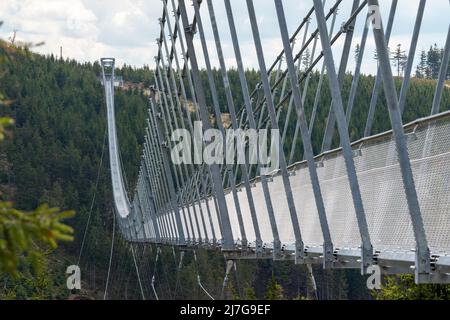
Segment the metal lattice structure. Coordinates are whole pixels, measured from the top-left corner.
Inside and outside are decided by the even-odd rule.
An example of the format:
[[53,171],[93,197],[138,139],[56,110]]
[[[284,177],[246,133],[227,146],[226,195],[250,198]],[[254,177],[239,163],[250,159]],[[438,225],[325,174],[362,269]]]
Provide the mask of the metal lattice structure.
[[[279,29],[283,48],[271,66],[267,68],[253,1],[245,0],[259,65],[260,83],[254,88],[249,87],[230,0],[224,0],[227,21],[240,83],[240,92],[232,91],[214,8],[216,1],[194,1],[191,9],[184,0],[163,0],[153,92],[149,107],[145,140],[139,176],[133,199],[129,200],[123,181],[114,116],[114,59],[102,59],[107,106],[110,160],[115,205],[121,231],[128,241],[175,245],[185,248],[219,248],[233,259],[272,258],[276,260],[288,259],[307,264],[320,263],[326,268],[360,268],[363,274],[369,265],[378,264],[386,274],[415,273],[417,283],[449,283],[450,262],[450,111],[440,113],[450,54],[448,21],[443,21],[447,37],[430,116],[404,125],[402,117],[411,80],[411,74],[426,1],[420,1],[400,93],[395,86],[387,45],[396,13],[398,0],[392,0],[387,24],[376,27],[376,22],[364,24],[355,70],[348,68],[356,21],[370,17],[379,5],[377,0],[352,0],[351,12],[339,12],[347,18],[338,31],[334,30],[338,10],[343,7],[342,0],[336,0],[328,12],[324,8],[325,0],[313,0],[311,8],[294,33],[289,35],[282,0],[274,0]],[[281,131],[279,170],[261,176],[261,165],[241,164],[173,164],[170,155],[170,137],[175,129],[183,128],[194,134],[194,121],[201,121],[204,131],[212,128],[211,117],[222,119],[218,88],[223,88],[231,129],[277,129]],[[368,115],[363,137],[352,143],[349,133],[361,72],[363,54],[372,28],[378,56],[378,68],[371,99],[365,103]],[[382,93],[391,123],[391,131],[372,135],[376,108]],[[315,153],[311,138],[320,107],[328,113],[321,150]],[[306,97],[313,73],[320,69],[322,65],[313,105],[305,112]],[[344,100],[342,89],[346,72],[352,72],[353,78],[348,98]],[[217,55],[221,80],[217,83],[210,58],[212,52]],[[319,97],[327,89],[332,98],[332,105],[319,105]],[[311,57],[306,69],[300,72],[302,57],[308,49]],[[205,34],[206,25],[212,29],[214,45],[208,44]],[[200,55],[203,59],[207,77],[207,85],[201,77]],[[337,42],[343,44],[340,60],[335,59]],[[225,134],[226,127],[218,119],[213,126]],[[238,95],[243,97],[244,105],[235,104]],[[293,141],[287,149],[286,140],[289,136]],[[207,101],[206,90],[211,97],[211,105]],[[338,147],[333,149],[333,141],[338,141]],[[300,153],[303,160],[294,162]],[[288,128],[293,120],[296,128]]]

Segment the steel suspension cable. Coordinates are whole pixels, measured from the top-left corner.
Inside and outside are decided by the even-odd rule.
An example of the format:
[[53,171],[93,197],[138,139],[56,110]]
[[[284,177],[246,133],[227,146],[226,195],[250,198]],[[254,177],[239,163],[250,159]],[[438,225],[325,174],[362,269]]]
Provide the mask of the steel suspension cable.
[[239,278],[238,270],[237,265],[237,261],[235,261],[234,266],[234,270],[235,280],[239,296],[240,297],[242,297],[242,292],[240,283]]
[[106,300],[108,288],[109,281],[111,268],[113,253],[115,237],[115,225],[116,215],[114,212],[113,217],[113,227],[112,236],[110,253],[108,269],[105,288],[103,299],[104,300]]
[[235,263],[234,260],[226,260],[226,270],[222,286],[221,294],[221,298],[222,300],[224,299],[224,295],[225,289],[228,284],[229,277],[229,273],[230,273]]
[[183,297],[183,292],[181,284],[180,275],[181,269],[183,265],[183,260],[185,252],[186,251],[181,251],[180,254],[180,259],[177,268],[177,275],[175,291],[174,296],[175,300],[177,298],[178,288],[179,286],[180,288],[181,294]]
[[80,263],[84,247],[88,229],[90,224],[93,208],[95,203],[96,195],[100,178],[100,175],[104,156],[107,137],[107,129],[105,128],[104,132],[104,136],[102,149],[97,175],[94,191],[93,197],[92,198],[88,216],[84,232],[81,246],[77,264],[78,266]]
[[131,245],[131,251],[135,267],[138,280],[141,294],[142,298],[142,300],[145,300],[145,296],[144,293],[140,276],[139,271],[139,269],[136,260],[134,249],[132,243]]
[[[309,134],[311,135],[314,126],[320,99],[321,95],[320,96],[325,75],[326,65],[324,61],[321,71],[318,85],[315,96],[313,108],[310,120],[309,129]],[[288,165],[294,162],[295,152],[297,145],[298,136],[300,129],[299,121],[297,121],[294,133],[294,137],[292,143],[289,155],[289,160]],[[332,38],[338,13],[337,9],[333,13],[333,15],[329,32],[329,37]],[[293,102],[293,95],[291,90],[290,104],[294,103]],[[314,40],[315,44],[317,41],[318,33]],[[309,76],[312,71],[307,73]],[[307,94],[304,91],[303,94]],[[325,4],[325,1],[322,2]]]
[[152,274],[151,285],[152,289],[155,296],[156,300],[159,300],[159,298],[156,291],[155,286],[155,282],[156,270],[160,252],[160,247],[158,246],[156,251],[157,251],[155,259],[153,275]]
[[202,290],[211,300],[215,300],[213,296],[205,289],[201,282],[201,280],[199,272],[198,263],[197,259],[196,250],[193,251],[194,258],[194,262],[197,275],[197,282],[199,286]]

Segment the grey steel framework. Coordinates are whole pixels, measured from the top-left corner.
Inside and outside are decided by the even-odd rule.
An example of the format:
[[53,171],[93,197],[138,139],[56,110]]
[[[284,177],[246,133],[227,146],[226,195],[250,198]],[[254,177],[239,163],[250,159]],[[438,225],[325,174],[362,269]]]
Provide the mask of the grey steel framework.
[[[155,58],[154,81],[149,106],[146,133],[139,176],[132,201],[129,200],[122,175],[114,113],[114,58],[101,59],[107,107],[111,176],[116,210],[121,232],[129,242],[147,242],[191,248],[221,249],[231,259],[292,259],[296,263],[321,264],[326,268],[360,268],[363,275],[369,265],[379,265],[385,274],[413,273],[417,283],[450,283],[450,112],[441,108],[450,55],[450,30],[448,20],[441,23],[447,36],[442,58],[442,64],[429,117],[418,119],[406,125],[402,121],[411,80],[412,69],[427,0],[420,0],[400,92],[396,89],[390,63],[388,45],[397,8],[397,0],[392,0],[386,28],[376,26],[377,19],[365,23],[355,70],[349,70],[348,64],[357,19],[368,19],[379,5],[377,0],[353,0],[351,11],[341,10],[346,20],[338,31],[334,31],[338,12],[343,6],[343,0],[336,0],[326,12],[324,0],[312,0],[310,9],[293,34],[289,34],[282,0],[274,0],[274,15],[277,19],[283,49],[267,69],[253,0],[245,0],[260,72],[260,81],[254,89],[249,87],[230,0],[224,0],[227,24],[239,77],[239,91],[232,90],[215,11],[216,1],[193,0],[193,8],[183,0],[163,0],[163,9],[157,42],[158,54]],[[222,122],[224,107],[233,129],[280,129],[280,168],[267,175],[261,175],[261,165],[241,164],[174,164],[170,157],[172,132],[179,128],[187,129],[193,136],[200,120],[204,131],[214,126],[224,135],[227,128]],[[378,70],[371,99],[365,103],[368,113],[364,136],[351,143],[349,131],[361,73],[362,59],[372,28],[378,57]],[[392,130],[372,136],[375,112],[382,86]],[[315,154],[311,140],[319,108],[324,108],[328,115],[321,152]],[[310,117],[306,111],[306,99],[312,73],[321,70]],[[326,80],[333,103],[326,107],[318,102]],[[347,101],[342,94],[344,74],[352,72],[353,79]],[[292,146],[286,147],[289,123],[296,123]],[[218,57],[220,79],[215,78],[210,55]],[[311,59],[305,69],[300,71],[302,57],[308,50]],[[210,26],[215,45],[208,45],[205,29]],[[340,41],[343,45],[339,62],[335,58],[335,45]],[[219,106],[219,87],[226,98],[226,106]],[[202,79],[200,65],[206,66],[207,82]],[[236,97],[243,97],[244,105],[237,105]],[[201,144],[193,148],[208,146],[201,138]],[[338,148],[331,149],[334,141],[338,141]]]

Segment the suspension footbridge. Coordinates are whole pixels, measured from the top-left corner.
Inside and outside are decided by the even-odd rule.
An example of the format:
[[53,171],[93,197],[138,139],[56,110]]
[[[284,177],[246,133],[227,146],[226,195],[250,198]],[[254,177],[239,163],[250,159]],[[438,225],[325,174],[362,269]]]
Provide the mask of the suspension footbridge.
[[[288,9],[281,0],[274,0],[274,12],[283,48],[270,66],[266,65],[258,20],[255,11],[256,1],[246,0],[247,16],[251,28],[252,44],[257,53],[260,81],[255,88],[249,86],[235,18],[235,9],[230,0],[224,0],[227,30],[231,39],[233,62],[239,75],[239,91],[231,90],[228,71],[230,61],[225,56],[219,30],[222,26],[215,13],[216,1],[188,1],[163,0],[152,96],[149,100],[147,126],[138,180],[134,190],[126,190],[120,160],[114,110],[114,58],[101,59],[107,107],[110,165],[115,207],[120,231],[127,241],[179,246],[180,250],[199,249],[221,249],[228,259],[261,259],[290,260],[298,264],[321,264],[325,268],[356,268],[365,274],[369,266],[378,265],[384,274],[415,274],[416,283],[450,283],[450,113],[442,102],[450,55],[450,33],[448,19],[440,22],[446,35],[439,77],[435,84],[434,101],[429,105],[430,115],[407,123],[402,122],[412,76],[412,69],[426,4],[425,0],[419,1],[407,60],[399,91],[392,71],[388,44],[397,9],[398,0],[383,1],[382,6],[390,5],[388,20],[384,22],[378,14],[380,8],[377,0],[353,0],[349,9],[339,0],[327,6],[325,0],[313,0],[304,18],[299,19],[295,33],[289,33],[285,14]],[[268,174],[262,173],[260,164],[174,164],[171,158],[171,137],[174,130],[183,128],[194,134],[194,121],[200,121],[204,131],[213,127],[223,133],[228,128],[222,123],[223,109],[219,104],[218,87],[223,88],[231,129],[280,129],[279,168]],[[376,46],[378,65],[372,96],[362,105],[356,105],[364,51],[372,35]],[[316,152],[312,142],[313,127],[320,107],[328,113],[321,149]],[[352,142],[349,132],[353,129],[352,111],[356,108],[368,109],[364,135]],[[374,117],[382,94],[384,111],[389,114],[391,130],[373,135]],[[312,105],[305,99],[313,74],[319,72],[321,64],[320,83],[315,89],[315,98]],[[355,69],[349,69],[350,52],[354,41],[359,41],[360,49]],[[353,75],[350,92],[344,98],[343,83],[346,72]],[[333,99],[330,105],[319,105],[320,94],[327,90]],[[214,77],[211,54],[217,55],[220,78]],[[302,57],[307,51],[311,56],[308,66],[299,73]],[[355,39],[358,18],[364,21],[361,39]],[[340,28],[335,27],[338,10],[345,20]],[[207,42],[205,27],[211,28],[214,42]],[[207,82],[202,80],[200,64],[205,67]],[[237,105],[236,96],[242,97],[244,105]],[[301,161],[294,162],[294,154],[301,154]],[[287,145],[288,136],[294,141]],[[218,120],[212,124],[211,116]]]

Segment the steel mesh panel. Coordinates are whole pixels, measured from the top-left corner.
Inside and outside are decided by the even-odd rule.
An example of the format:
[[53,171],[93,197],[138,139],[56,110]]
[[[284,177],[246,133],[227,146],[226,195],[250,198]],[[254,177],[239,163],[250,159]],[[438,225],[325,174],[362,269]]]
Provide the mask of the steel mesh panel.
[[148,237],[153,238],[153,231],[150,223],[144,223],[143,228],[144,232],[142,240],[143,239],[145,239],[148,234]]
[[225,197],[229,216],[232,229],[233,236],[235,240],[239,240],[243,238],[240,231],[239,224],[237,216],[235,203],[231,192],[228,192]]
[[154,238],[153,230],[152,225],[150,222],[148,222],[144,224],[144,229],[145,233],[144,234],[144,239],[146,234],[147,235],[151,238]]
[[[416,248],[394,140],[390,134],[365,141],[355,149],[355,165],[372,242],[375,249],[408,251]],[[442,120],[435,124],[431,124],[416,128],[407,135],[408,146],[418,194],[430,248],[434,252],[450,252],[450,233],[444,231],[448,229],[450,218],[449,210],[450,201],[448,196],[450,177],[442,168],[446,167],[449,161],[448,152],[450,144],[449,133],[450,125]],[[318,173],[333,242],[337,248],[356,248],[360,246],[360,236],[344,162],[341,152],[325,155],[318,168]],[[322,245],[323,239],[307,167],[301,163],[294,176],[290,178],[303,239],[306,246]],[[274,203],[275,217],[280,234],[282,244],[291,244],[295,242],[289,214],[282,181],[280,176],[274,176],[268,187]],[[261,186],[258,182],[253,194],[255,198],[260,226],[264,240],[272,238],[269,220],[262,220],[266,215],[260,213],[260,209],[266,213]],[[243,210],[245,222],[247,212]]]
[[195,210],[194,211],[197,217],[197,221],[200,229],[200,234],[199,238],[203,240],[206,239],[205,231],[204,228],[202,220],[200,208],[197,202],[194,206]]
[[163,223],[163,221],[162,216],[161,216],[157,217],[157,218],[159,226],[160,229],[162,234],[160,235],[163,237],[165,237],[166,232],[165,227]]
[[304,168],[296,171],[294,175],[290,177],[290,180],[294,196],[294,200],[304,243],[310,246],[319,246],[323,244],[323,237],[313,192],[310,180],[309,172]]
[[[369,144],[362,148],[362,159],[370,159],[371,165],[365,166],[364,170],[357,169],[367,218],[369,226],[369,230],[374,248],[379,249],[383,248],[398,249],[398,247],[405,247],[410,248],[411,244],[405,235],[412,232],[412,228],[409,216],[408,208],[400,170],[397,159],[395,144],[391,139],[386,141],[372,145]],[[384,167],[379,165],[384,161]]]
[[174,211],[170,211],[169,214],[169,219],[170,219],[173,226],[173,230],[175,234],[175,237],[179,237],[179,234],[175,218],[175,214]]
[[202,221],[200,215],[198,208],[196,203],[193,208],[194,208],[193,213],[196,219],[196,223],[198,227],[198,230],[197,230],[199,234],[197,238],[201,240],[204,239],[204,234]]
[[211,240],[213,237],[213,233],[211,227],[211,222],[208,213],[206,205],[206,203],[203,199],[201,202],[201,210],[202,210],[205,221],[207,235],[209,240]]
[[193,221],[192,212],[192,207],[186,207],[186,213],[188,225],[188,227],[191,232],[191,240],[195,241],[197,229],[195,227],[195,221]]
[[360,240],[348,179],[346,175],[345,163],[343,157],[339,157],[334,155],[326,159],[323,163],[323,167],[318,167],[318,174],[321,185],[327,217],[330,227],[331,238],[335,246],[341,248],[351,248],[359,246]]
[[[263,243],[273,243],[273,234],[270,222],[265,199],[261,183],[257,183],[251,190],[253,196],[256,213],[257,218],[259,225],[261,236]],[[275,202],[274,205],[278,205]]]
[[151,227],[152,236],[156,241],[156,237],[157,235],[155,223],[152,222],[150,225]]
[[167,232],[170,238],[173,237],[173,230],[170,222],[168,218],[167,219],[167,215],[164,214],[163,217],[164,222],[167,230]]
[[164,216],[160,216],[160,223],[162,228],[163,228],[165,236],[168,237],[170,236],[169,233],[168,227],[165,221]]
[[169,219],[167,214],[163,214],[162,216],[168,232],[171,237],[173,236],[173,229],[171,221]]
[[160,231],[160,236],[163,237],[163,233],[161,224],[160,219],[159,217],[156,217],[157,224]]
[[291,245],[295,243],[295,238],[293,229],[292,225],[292,221],[290,216],[288,206],[285,190],[281,176],[274,176],[273,181],[268,183],[270,193],[273,204],[274,214],[278,229],[280,239],[281,243],[287,245]]
[[450,222],[450,201],[449,197],[450,185],[450,175],[446,168],[449,168],[450,162],[450,124],[441,120],[423,127],[416,132],[417,139],[416,142],[422,142],[417,146],[415,154],[422,154],[422,159],[412,161],[412,165],[420,204],[422,211],[425,229],[430,249],[434,253],[450,253],[450,234],[449,230]]
[[163,217],[164,220],[170,237],[173,237],[173,229],[171,221],[169,219],[167,214],[164,214]]
[[252,217],[251,219],[250,209],[246,192],[241,189],[241,190],[237,192],[241,211],[243,216],[242,215],[244,227],[246,234],[248,242],[254,242],[256,239],[255,231],[253,226]]
[[[390,135],[363,142],[355,154],[355,163],[371,239],[375,249],[408,251],[416,248],[394,141]],[[450,252],[450,236],[448,231],[450,219],[449,207],[450,175],[443,168],[448,167],[450,159],[448,152],[450,145],[449,133],[450,125],[448,121],[425,125],[408,134],[407,138],[418,195],[430,248],[434,252]],[[320,161],[318,172],[332,238],[334,245],[340,248],[354,248],[360,245],[360,236],[342,154],[338,153],[327,155],[325,159]],[[291,180],[304,243],[308,246],[320,245],[323,241],[313,195],[306,166],[302,163]],[[285,225],[289,220],[286,201],[282,193],[283,188],[281,178],[277,175],[270,184],[271,197],[278,200],[275,208],[277,225]],[[280,232],[282,243],[293,243],[293,235],[286,237],[283,228]]]
[[166,222],[164,215],[161,215],[160,218],[160,222],[164,229],[164,234],[165,232],[166,237],[170,237],[170,231]]
[[199,238],[198,230],[196,222],[195,217],[192,206],[191,206],[186,209],[188,209],[188,213],[190,218],[190,223],[192,223],[192,227],[190,228],[193,228],[192,233],[192,237],[194,240]]
[[151,238],[156,239],[156,234],[155,227],[153,223],[151,223],[149,224],[150,230],[150,234]]
[[181,221],[185,237],[188,239],[188,234],[189,236],[191,235],[190,230],[188,226],[188,221],[186,215],[186,209],[184,208],[180,208],[179,212],[180,212],[181,216],[182,214]]
[[214,229],[216,236],[217,240],[219,240],[222,238],[222,234],[221,232],[218,214],[216,210],[214,199],[210,198],[208,200],[208,204],[210,211]]

